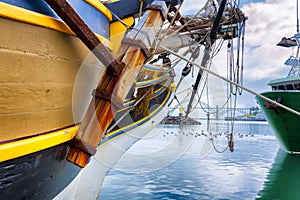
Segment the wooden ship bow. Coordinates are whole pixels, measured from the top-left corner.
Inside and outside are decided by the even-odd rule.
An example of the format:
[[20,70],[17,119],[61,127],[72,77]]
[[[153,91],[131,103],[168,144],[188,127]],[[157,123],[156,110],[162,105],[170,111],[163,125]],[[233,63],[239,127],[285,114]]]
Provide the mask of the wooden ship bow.
[[118,110],[122,108],[123,102],[145,62],[150,56],[150,48],[154,45],[156,36],[163,22],[166,18],[167,12],[167,7],[163,1],[156,1],[147,6],[146,10],[142,18],[134,29],[130,30],[123,39],[120,47],[115,57],[112,54],[100,41],[79,16],[65,0],[46,0],[52,8],[76,34],[82,41],[106,67],[106,71],[97,86],[93,91],[93,96],[81,123],[76,137],[71,143],[69,151],[67,156],[67,160],[80,167],[85,167],[89,161],[90,157],[96,153],[96,148],[100,143],[108,127],[112,121]]

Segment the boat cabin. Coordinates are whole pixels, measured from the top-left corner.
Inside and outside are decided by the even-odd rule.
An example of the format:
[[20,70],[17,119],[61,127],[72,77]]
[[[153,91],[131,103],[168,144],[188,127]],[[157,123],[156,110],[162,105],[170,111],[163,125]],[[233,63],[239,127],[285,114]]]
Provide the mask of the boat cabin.
[[271,86],[272,90],[300,90],[300,76],[289,76],[289,77],[278,79],[273,80],[269,83],[267,84]]
[[[291,68],[287,77],[273,80],[268,83],[268,85],[270,85],[273,91],[274,90],[300,90],[300,60],[297,58],[293,56],[292,56],[286,60],[284,64],[287,66],[291,67]],[[298,34],[294,37],[298,40],[300,36]],[[277,45],[282,46],[283,46],[281,43],[282,41]]]

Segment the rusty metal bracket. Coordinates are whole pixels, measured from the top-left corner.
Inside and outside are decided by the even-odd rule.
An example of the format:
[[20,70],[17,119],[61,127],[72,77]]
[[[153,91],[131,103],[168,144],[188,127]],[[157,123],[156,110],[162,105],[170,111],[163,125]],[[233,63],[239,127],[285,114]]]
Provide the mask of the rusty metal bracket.
[[94,89],[92,93],[92,95],[96,98],[97,98],[108,101],[112,104],[117,108],[119,109],[123,108],[123,102],[120,101],[116,96],[112,95],[112,93],[106,91],[101,89]]
[[97,151],[96,148],[85,142],[81,140],[73,139],[70,145],[70,146],[83,151],[86,153],[90,154],[91,155],[95,155],[96,151]]
[[117,77],[120,76],[121,73],[125,66],[125,63],[118,61],[117,60],[118,64],[114,66],[115,65],[109,65],[106,72],[108,74],[110,74]]
[[94,89],[92,93],[93,96],[100,99],[106,100],[110,102],[111,100],[111,93],[107,92],[108,91],[98,89]]
[[146,58],[146,59],[150,58],[151,54],[150,52],[143,41],[139,40],[137,40],[129,38],[124,38],[122,41],[123,44],[130,45],[131,47],[131,45],[139,47],[142,51]]
[[[151,48],[155,42],[156,33],[152,28],[159,27],[163,24],[159,11],[148,10],[146,12],[144,20],[139,22],[139,30],[133,31],[128,33],[128,38],[133,37],[132,39],[124,39],[116,57],[119,62],[124,62],[125,64],[124,70],[121,65],[113,65],[117,68],[116,72],[120,71],[120,76],[113,76],[108,68],[105,75],[99,82],[97,88],[93,92],[93,101],[90,103],[84,116],[76,137],[77,140],[81,140],[93,147],[97,147],[113,119],[119,109],[123,107],[123,102],[126,98],[128,92],[134,83],[135,80],[145,61],[150,55],[148,48]],[[82,167],[86,166],[91,155],[85,151],[91,151],[88,149],[80,151],[81,150],[75,147],[70,147],[67,159],[71,162]],[[143,41],[145,38],[142,31],[149,33],[149,37],[147,37],[149,44],[143,42],[138,40],[133,40],[133,38],[139,38]],[[164,2],[160,2],[165,12],[167,9]]]
[[118,76],[121,72],[123,67],[121,63],[117,60],[115,58],[111,52],[103,45],[99,39],[79,15],[68,2],[67,0],[45,0],[47,3],[57,14],[70,28],[77,36],[93,53],[102,63],[112,71],[114,75]]

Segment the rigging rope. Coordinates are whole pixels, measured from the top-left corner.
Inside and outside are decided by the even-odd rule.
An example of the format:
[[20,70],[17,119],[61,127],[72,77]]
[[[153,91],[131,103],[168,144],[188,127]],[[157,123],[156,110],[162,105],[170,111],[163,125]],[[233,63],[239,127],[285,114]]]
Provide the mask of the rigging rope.
[[169,52],[175,56],[176,56],[187,62],[189,62],[195,66],[205,71],[214,76],[232,84],[248,92],[249,93],[259,97],[267,101],[276,105],[281,108],[286,110],[298,116],[300,116],[300,112],[297,111],[279,103],[275,101],[260,94],[259,94],[252,90],[234,82],[233,81],[214,72],[202,66],[197,63],[190,61],[184,57],[169,49],[168,48],[161,45],[160,47],[164,49]]
[[203,7],[191,18],[186,23],[181,26],[170,35],[168,36],[172,36],[174,35],[184,28],[191,22],[205,9],[206,9],[207,6],[209,2],[209,0],[208,0],[204,6],[205,7]]
[[112,125],[108,130],[107,128],[106,134],[105,132],[104,137],[105,135],[113,130],[132,110],[135,109],[136,106],[150,93],[152,88],[149,88],[144,94],[144,95],[139,98],[134,104],[135,105],[130,106],[128,110]]
[[[163,31],[163,25],[165,24],[162,24],[159,31],[158,32],[157,37],[155,39],[155,44],[156,44],[153,51],[153,53],[154,55],[160,45],[162,41],[166,36],[167,35],[166,33],[162,34],[161,33],[162,29]],[[165,30],[167,30],[173,25],[174,21],[177,17],[177,16],[179,13],[179,11],[183,4],[184,0],[182,0],[177,10],[176,11],[172,20],[169,24],[168,28]],[[168,12],[166,13],[169,13],[170,9],[170,5],[168,8]]]
[[297,28],[297,32],[299,35],[299,18],[298,5],[298,0],[295,2],[297,2],[296,5],[296,10],[297,22],[297,26],[296,24]]
[[140,4],[139,10],[139,14],[138,21],[140,21],[141,15],[142,17],[143,3],[146,1],[144,0],[139,0]]
[[214,150],[218,153],[224,153],[229,147],[229,145],[228,145],[222,150],[217,149],[216,145],[214,141],[214,140],[213,136],[211,139]]

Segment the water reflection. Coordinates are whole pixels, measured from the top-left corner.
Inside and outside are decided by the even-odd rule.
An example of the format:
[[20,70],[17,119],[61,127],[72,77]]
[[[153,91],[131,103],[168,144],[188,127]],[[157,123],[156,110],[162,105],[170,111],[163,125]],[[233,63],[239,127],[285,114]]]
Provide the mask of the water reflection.
[[[105,179],[100,196],[97,200],[116,199],[128,199],[132,200],[149,199],[171,199],[212,200],[231,199],[236,200],[243,199],[255,199],[265,180],[268,172],[271,168],[279,146],[267,123],[236,123],[234,127],[235,152],[226,151],[223,153],[218,153],[212,149],[212,144],[204,122],[200,125],[180,127],[176,126],[164,126],[159,132],[157,129],[151,134],[136,143],[118,163]],[[214,133],[221,133],[218,137],[219,141],[215,144],[217,149],[222,150],[227,146],[227,125],[214,126],[210,125]],[[275,199],[267,197],[260,191],[261,199]],[[204,156],[203,152],[208,154]]]
[[286,153],[279,149],[274,162],[266,177],[266,181],[264,182],[262,190],[259,191],[256,199],[264,199],[268,200],[270,199],[289,200],[293,200],[300,199],[300,155],[291,155]]

